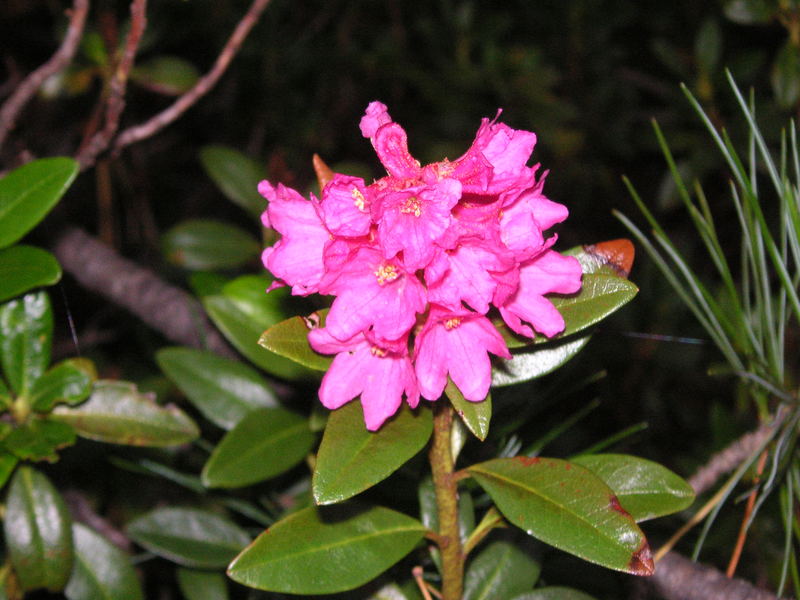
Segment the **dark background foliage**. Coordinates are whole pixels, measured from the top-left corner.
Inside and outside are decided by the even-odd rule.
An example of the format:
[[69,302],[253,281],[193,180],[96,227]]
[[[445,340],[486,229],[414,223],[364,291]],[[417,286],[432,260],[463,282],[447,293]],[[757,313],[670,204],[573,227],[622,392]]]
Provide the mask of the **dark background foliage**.
[[[219,85],[175,124],[85,173],[33,238],[45,247],[67,223],[79,224],[167,279],[185,285],[187,272],[165,262],[159,240],[167,229],[188,218],[220,217],[257,233],[258,225],[222,197],[201,166],[197,151],[206,144],[225,144],[246,153],[265,165],[270,178],[305,190],[312,182],[311,154],[377,175],[380,167],[356,125],[368,102],[380,98],[408,132],[412,152],[423,161],[457,157],[467,148],[482,117],[492,117],[502,108],[502,120],[513,127],[535,131],[540,139],[533,157],[548,171],[546,194],[569,207],[571,216],[559,231],[559,248],[626,236],[626,230],[610,215],[613,207],[631,216],[637,213],[619,177],[627,173],[676,239],[691,253],[695,240],[675,195],[648,121],[659,120],[685,173],[705,181],[722,230],[737,235],[725,198],[725,173],[677,84],[685,82],[720,125],[734,114],[723,71],[727,66],[743,89],[752,86],[765,130],[772,137],[797,109],[797,98],[776,88],[775,77],[800,79],[795,63],[776,64],[789,36],[790,20],[748,24],[730,19],[720,2],[629,2],[625,0],[509,1],[501,4],[464,0],[417,2],[358,0],[274,0]],[[644,255],[640,255],[631,277],[642,289],[636,301],[602,327],[585,353],[554,377],[498,394],[495,428],[523,425],[517,433],[524,448],[597,397],[601,405],[546,448],[550,456],[568,456],[634,424],[647,424],[611,448],[657,460],[686,476],[713,451],[756,424],[747,404],[738,401],[735,383],[705,374],[720,357]],[[90,15],[87,40],[66,77],[28,107],[0,157],[0,166],[7,170],[27,157],[72,154],[91,127],[103,86],[103,56],[118,44],[127,24],[127,2],[97,1]],[[58,312],[56,349],[63,357],[76,353],[65,316],[71,315],[82,340],[81,351],[95,359],[106,377],[122,376],[168,391],[151,356],[165,342],[125,312],[102,301],[67,278],[52,295]],[[204,73],[249,4],[242,0],[155,0],[148,9],[149,25],[136,64],[167,55],[179,57]],[[0,4],[0,97],[8,94],[20,77],[45,60],[57,44],[64,2],[8,0]],[[52,473],[58,484],[88,487],[106,512],[133,511],[125,497],[132,482],[84,443],[64,454],[66,467]],[[617,595],[622,584],[612,575],[587,567],[573,578],[573,564],[561,557],[552,566],[552,581],[565,576],[597,594]],[[139,122],[172,101],[167,95],[135,81],[129,90],[122,126]],[[742,573],[757,581],[767,579],[773,566],[768,528],[756,529]],[[706,560],[726,561],[740,513],[727,509],[707,548]],[[180,496],[181,492],[157,480],[136,481],[138,503]],[[605,376],[556,400],[568,384],[602,371]],[[650,524],[647,533],[656,539],[675,528],[670,522]],[[179,466],[195,470],[191,457],[176,457]],[[298,402],[309,407],[314,390],[305,390]],[[742,123],[730,123],[735,139]]]

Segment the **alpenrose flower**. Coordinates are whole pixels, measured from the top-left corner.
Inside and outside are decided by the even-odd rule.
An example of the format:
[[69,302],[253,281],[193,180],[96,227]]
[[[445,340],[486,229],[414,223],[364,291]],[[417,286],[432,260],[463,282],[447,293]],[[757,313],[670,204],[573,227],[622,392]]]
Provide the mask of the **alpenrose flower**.
[[437,401],[450,377],[466,399],[477,402],[486,399],[491,381],[490,353],[510,360],[509,348],[487,315],[493,306],[511,330],[530,339],[538,332],[550,338],[564,330],[564,320],[545,295],[577,293],[581,285],[581,266],[575,258],[562,256],[550,248],[558,236],[543,233],[569,215],[565,206],[548,200],[542,193],[544,175],[536,179],[537,166],[526,166],[537,140],[533,132],[515,130],[495,120],[484,119],[469,150],[459,158],[422,166],[408,151],[406,132],[392,120],[384,103],[370,102],[359,128],[369,138],[388,175],[368,185],[359,178],[336,173],[323,189],[321,201],[312,194],[309,201],[290,188],[261,181],[258,190],[270,202],[261,221],[281,234],[280,240],[263,252],[263,263],[276,279],[272,287],[290,285],[294,295],[324,294],[335,296],[324,327],[309,332],[309,344],[317,352],[336,356],[318,391],[322,404],[333,410],[360,396],[367,429],[375,431],[400,408],[403,397],[413,409],[421,397]]

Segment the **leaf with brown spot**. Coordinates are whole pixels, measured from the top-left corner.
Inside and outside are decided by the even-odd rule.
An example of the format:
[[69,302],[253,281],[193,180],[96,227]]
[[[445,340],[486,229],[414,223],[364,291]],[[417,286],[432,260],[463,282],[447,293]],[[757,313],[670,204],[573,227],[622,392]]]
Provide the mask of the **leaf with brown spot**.
[[467,470],[490,495],[498,508],[508,520],[531,535],[555,547],[605,567],[636,574],[648,574],[648,568],[652,570],[652,562],[644,535],[629,514],[615,510],[609,502],[614,493],[602,480],[586,468],[559,459],[545,458],[534,459],[516,457],[491,460],[471,466]]

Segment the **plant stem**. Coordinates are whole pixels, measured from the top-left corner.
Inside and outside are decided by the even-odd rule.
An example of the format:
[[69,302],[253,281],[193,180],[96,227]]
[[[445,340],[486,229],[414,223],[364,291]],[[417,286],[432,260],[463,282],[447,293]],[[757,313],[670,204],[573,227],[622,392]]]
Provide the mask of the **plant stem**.
[[436,498],[439,527],[439,534],[441,538],[439,545],[442,561],[442,600],[461,600],[463,588],[464,556],[461,544],[458,517],[458,496],[457,481],[454,475],[454,463],[451,452],[451,428],[453,416],[453,409],[445,399],[441,399],[434,407],[434,423],[433,438],[429,453]]

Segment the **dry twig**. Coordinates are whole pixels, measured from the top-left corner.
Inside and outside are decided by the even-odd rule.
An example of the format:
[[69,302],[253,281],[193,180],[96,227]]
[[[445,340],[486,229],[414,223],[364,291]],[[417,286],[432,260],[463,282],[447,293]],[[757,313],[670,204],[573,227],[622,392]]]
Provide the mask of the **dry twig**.
[[69,23],[67,31],[61,45],[49,60],[27,76],[10,97],[5,102],[0,110],[0,145],[1,147],[8,134],[14,127],[19,113],[35,94],[47,78],[51,77],[65,68],[72,60],[82,35],[89,7],[89,0],[74,0],[72,8],[69,12]]
[[254,0],[249,10],[240,21],[215,62],[211,70],[200,79],[191,89],[181,96],[168,108],[141,124],[127,128],[120,133],[113,145],[114,152],[118,152],[129,145],[150,137],[176,120],[203,96],[210,91],[224,73],[266,7],[270,0]]
[[125,95],[130,72],[133,67],[137,50],[147,24],[146,13],[147,0],[133,0],[130,7],[131,25],[125,43],[123,53],[117,65],[109,85],[108,97],[105,103],[105,121],[103,126],[79,152],[76,158],[84,170],[92,166],[97,156],[108,148],[119,127],[119,120],[125,106]]

